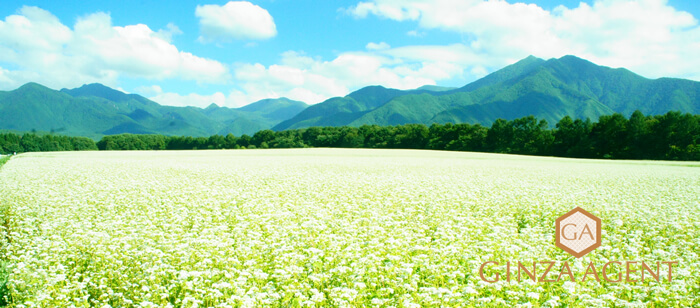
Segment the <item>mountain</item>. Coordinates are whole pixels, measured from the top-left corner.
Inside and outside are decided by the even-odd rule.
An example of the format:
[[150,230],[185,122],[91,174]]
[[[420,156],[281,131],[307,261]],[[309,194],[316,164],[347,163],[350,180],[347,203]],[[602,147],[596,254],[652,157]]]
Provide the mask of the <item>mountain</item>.
[[315,126],[334,126],[353,125],[354,121],[361,117],[365,114],[381,107],[393,99],[398,97],[415,94],[421,94],[436,95],[440,93],[447,93],[453,89],[449,88],[430,86],[426,86],[413,90],[404,90],[390,89],[380,86],[368,86],[352,93],[344,97],[335,97],[318,104],[310,106],[306,109],[292,118],[281,123],[274,127],[275,130],[280,130],[291,129]]
[[90,84],[74,89],[53,90],[35,83],[28,83],[13,91],[0,92],[0,129],[23,131],[52,131],[67,135],[87,136],[93,138],[99,138],[104,135],[125,133],[200,136],[232,133],[238,136],[245,134],[251,135],[260,130],[270,128],[284,120],[288,119],[305,109],[306,104],[284,98],[263,100],[241,108],[225,108],[213,104],[206,108],[163,106],[136,94],[127,94],[100,84]]
[[100,84],[90,84],[74,89],[53,90],[35,83],[28,83],[13,91],[0,92],[0,130],[25,131],[34,130],[99,138],[105,135],[125,133],[203,136],[218,134],[251,135],[263,129],[283,130],[319,126],[360,126],[365,124],[394,125],[413,123],[477,123],[489,125],[499,118],[514,119],[530,115],[547,120],[552,127],[564,116],[597,120],[600,116],[617,112],[629,117],[636,109],[648,115],[663,114],[672,111],[700,114],[700,82],[672,78],[648,79],[622,68],[615,69],[598,65],[574,56],[545,60],[531,56],[460,88],[425,86],[412,90],[400,90],[374,86],[362,88],[344,97],[335,97],[310,107],[304,103],[283,98],[262,100],[240,108],[225,108],[213,104],[205,108],[163,106],[136,94],[127,94]]
[[600,116],[617,112],[628,116],[636,110],[649,114],[662,114],[672,110],[699,114],[700,110],[700,82],[672,78],[648,79],[621,68],[615,69],[597,65],[574,56],[567,56],[557,59],[544,60],[531,56],[460,88],[437,91],[425,91],[431,88],[405,91],[375,87],[364,88],[341,98],[333,98],[308,108],[294,117],[275,126],[275,130],[323,125],[334,126],[348,125],[359,126],[364,124],[395,125],[411,123],[477,123],[489,125],[498,118],[511,119],[533,115],[553,125],[566,115],[576,118],[590,118],[596,121]]
[[446,87],[434,85],[425,85],[415,89],[418,90],[424,90],[434,92],[444,92],[454,90],[458,88],[454,87]]

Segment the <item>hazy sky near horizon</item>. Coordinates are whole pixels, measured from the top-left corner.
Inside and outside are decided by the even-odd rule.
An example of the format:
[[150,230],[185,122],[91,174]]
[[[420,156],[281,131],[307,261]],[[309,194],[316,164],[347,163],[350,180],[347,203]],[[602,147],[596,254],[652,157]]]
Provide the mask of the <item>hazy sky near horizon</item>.
[[584,1],[554,0],[507,1],[457,0],[359,0],[323,1],[295,0],[226,1],[97,0],[93,1],[26,1],[4,0],[0,10],[0,90],[12,90],[28,82],[37,82],[54,89],[78,87],[88,83],[99,83],[131,93],[137,93],[163,104],[181,106],[187,105],[204,107],[212,103],[235,108],[265,98],[287,97],[313,104],[372,84],[407,90],[428,84],[459,87],[530,55],[546,59],[571,54],[601,65],[627,68],[647,78],[670,77],[700,80],[700,2],[693,0],[588,0]]

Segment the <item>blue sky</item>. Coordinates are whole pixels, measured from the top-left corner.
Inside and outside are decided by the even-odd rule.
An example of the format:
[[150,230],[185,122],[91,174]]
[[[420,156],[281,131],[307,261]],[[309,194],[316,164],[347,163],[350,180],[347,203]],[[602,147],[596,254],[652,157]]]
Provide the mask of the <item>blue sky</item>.
[[304,0],[218,1],[5,1],[0,8],[0,90],[12,90],[27,82],[38,82],[54,89],[78,87],[83,84],[97,82],[128,92],[141,94],[163,104],[205,106],[213,102],[223,106],[237,107],[265,98],[282,96],[316,104],[330,97],[345,95],[364,86],[377,84],[406,90],[428,84],[462,86],[529,55],[550,58],[573,54],[602,65],[627,68],[648,78],[673,77],[700,80],[700,29],[698,22],[700,7],[697,1],[655,0],[543,1],[417,0],[308,1]]

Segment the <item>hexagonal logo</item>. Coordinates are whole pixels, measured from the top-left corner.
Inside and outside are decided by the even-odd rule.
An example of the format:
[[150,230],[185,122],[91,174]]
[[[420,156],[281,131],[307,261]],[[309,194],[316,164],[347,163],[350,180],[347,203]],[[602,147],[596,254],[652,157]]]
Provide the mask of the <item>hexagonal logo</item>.
[[563,215],[556,220],[556,229],[555,233],[556,241],[556,246],[562,249],[577,258],[580,258],[600,246],[602,241],[601,236],[602,226],[601,219],[579,207],[576,208]]

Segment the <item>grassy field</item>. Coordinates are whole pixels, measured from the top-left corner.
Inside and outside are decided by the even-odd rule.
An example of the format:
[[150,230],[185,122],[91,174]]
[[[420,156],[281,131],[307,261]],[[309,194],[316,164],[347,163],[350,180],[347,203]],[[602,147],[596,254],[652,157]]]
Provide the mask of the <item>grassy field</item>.
[[11,156],[0,155],[0,167],[6,163],[10,160]]
[[[298,149],[221,151],[33,153],[16,156],[0,169],[1,282],[10,307],[303,307],[460,307],[497,306],[530,307],[544,306],[577,307],[687,307],[700,305],[700,168],[688,163],[579,160],[475,153],[393,150]],[[536,283],[531,281],[486,283],[479,278],[478,267],[487,260],[532,262],[536,260],[569,261],[578,281]],[[602,246],[579,260],[554,246],[554,220],[578,205],[603,219]],[[601,265],[611,260],[678,261],[672,280],[612,283],[580,280],[589,261]]]

